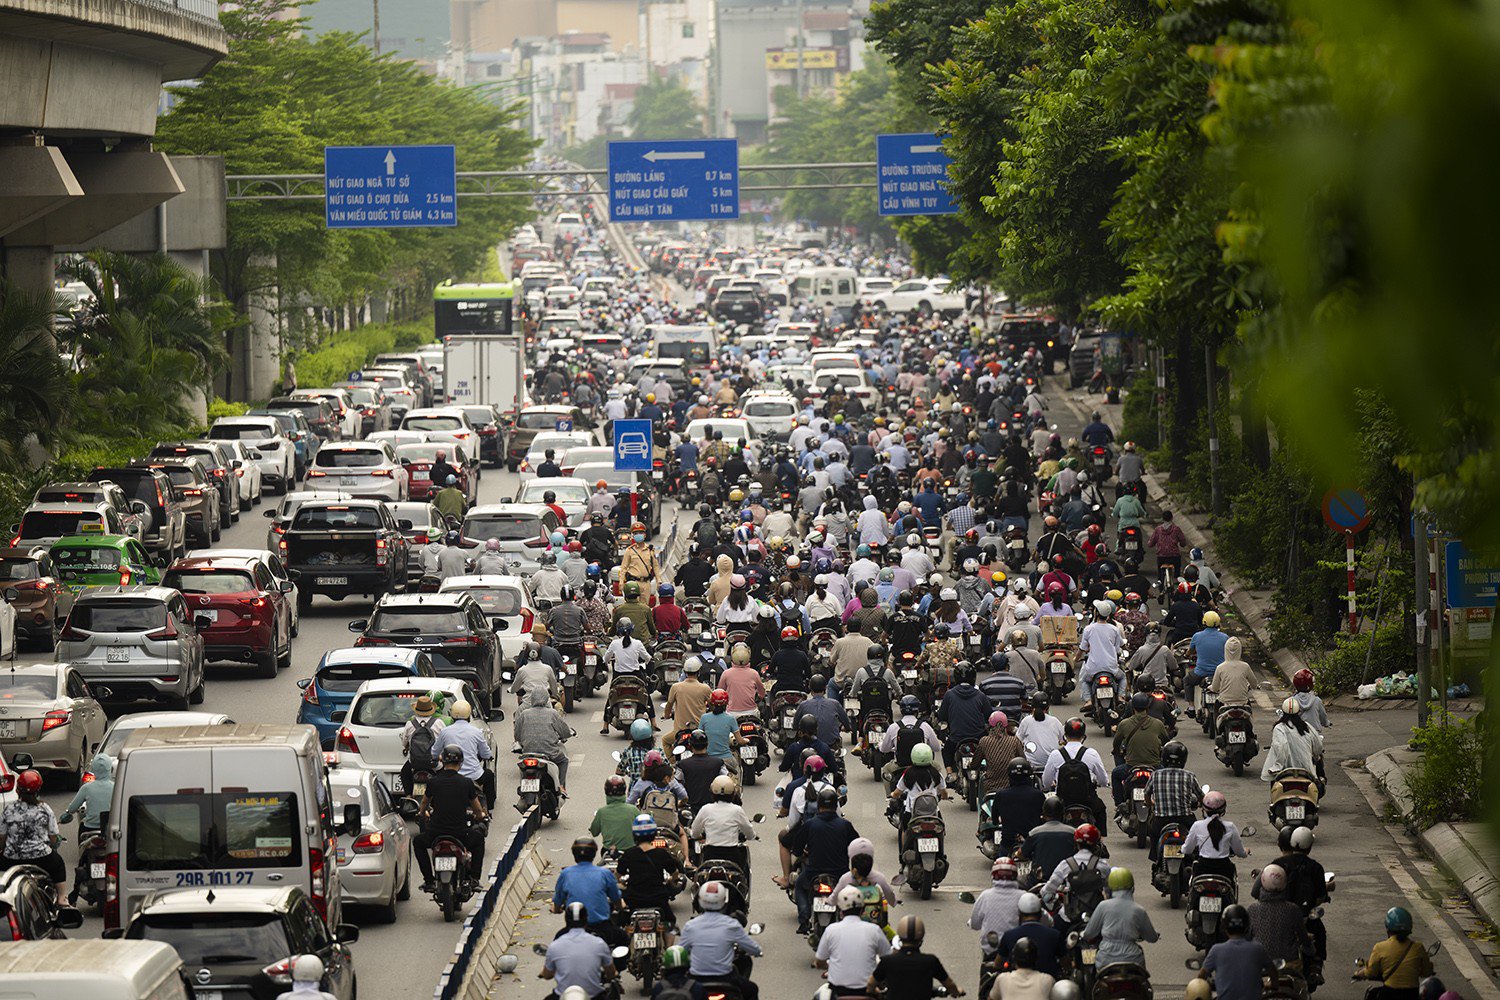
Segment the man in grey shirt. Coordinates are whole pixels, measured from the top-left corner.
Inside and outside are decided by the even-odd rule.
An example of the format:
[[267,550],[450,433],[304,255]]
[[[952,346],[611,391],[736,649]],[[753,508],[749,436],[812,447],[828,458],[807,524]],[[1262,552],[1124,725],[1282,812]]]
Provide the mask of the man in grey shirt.
[[567,917],[568,929],[548,944],[543,971],[539,978],[556,980],[553,996],[561,996],[569,987],[578,986],[591,998],[603,995],[605,974],[614,975],[614,969],[610,946],[580,923],[586,919],[586,914],[579,916],[569,913]]
[[572,731],[559,712],[549,705],[547,691],[537,686],[527,693],[527,706],[518,712],[514,724],[514,737],[524,753],[549,760],[557,766],[559,791],[566,793],[568,758],[563,743],[572,736]]
[[559,684],[556,671],[548,664],[536,658],[531,658],[519,667],[510,688],[511,692],[517,695],[519,705],[527,705],[527,695],[533,689],[544,689],[552,700],[560,696]]
[[1116,473],[1121,483],[1139,482],[1143,478],[1144,468],[1144,462],[1136,451],[1133,442],[1126,442],[1123,450],[1116,462]]

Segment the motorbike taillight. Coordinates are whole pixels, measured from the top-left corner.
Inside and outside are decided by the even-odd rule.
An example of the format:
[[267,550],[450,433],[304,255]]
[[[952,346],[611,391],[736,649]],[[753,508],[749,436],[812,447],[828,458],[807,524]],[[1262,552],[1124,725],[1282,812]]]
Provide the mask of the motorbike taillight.
[[521,766],[525,768],[538,768],[540,765],[539,759],[532,757],[522,758]]

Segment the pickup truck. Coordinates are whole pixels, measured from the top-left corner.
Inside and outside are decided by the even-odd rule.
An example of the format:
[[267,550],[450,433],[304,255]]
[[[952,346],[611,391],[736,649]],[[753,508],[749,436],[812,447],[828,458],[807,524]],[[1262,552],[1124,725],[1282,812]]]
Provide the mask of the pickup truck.
[[406,588],[409,544],[403,532],[411,523],[397,520],[386,505],[378,500],[309,500],[301,505],[279,540],[280,553],[287,568],[298,572],[298,600],[301,611],[309,609],[314,593],[339,599],[352,594],[367,594],[377,601],[386,593],[402,591]]

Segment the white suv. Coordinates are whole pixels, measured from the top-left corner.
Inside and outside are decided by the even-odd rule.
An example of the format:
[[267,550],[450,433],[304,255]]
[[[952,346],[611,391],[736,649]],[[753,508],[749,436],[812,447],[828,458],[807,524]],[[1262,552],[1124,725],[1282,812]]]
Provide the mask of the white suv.
[[951,317],[961,313],[965,306],[964,295],[952,290],[948,280],[922,278],[904,281],[891,290],[871,296],[871,303],[893,313],[909,313],[914,312],[923,314],[938,313]]

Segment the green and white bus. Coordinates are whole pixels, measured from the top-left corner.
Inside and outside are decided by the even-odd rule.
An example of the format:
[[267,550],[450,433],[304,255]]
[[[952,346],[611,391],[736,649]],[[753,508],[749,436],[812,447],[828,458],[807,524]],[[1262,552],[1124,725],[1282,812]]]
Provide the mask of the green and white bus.
[[512,334],[514,327],[514,291],[512,283],[457,283],[447,279],[434,289],[435,334],[440,340],[454,334]]

